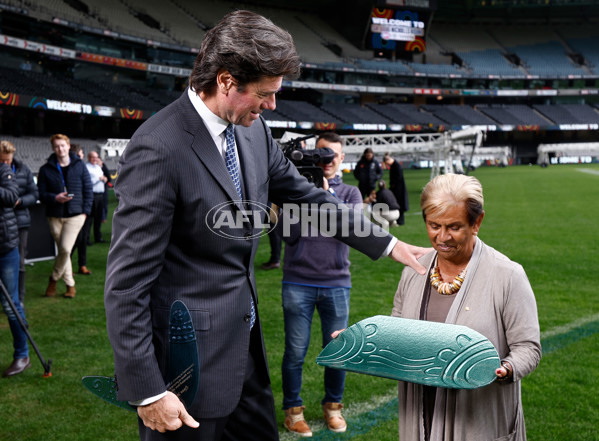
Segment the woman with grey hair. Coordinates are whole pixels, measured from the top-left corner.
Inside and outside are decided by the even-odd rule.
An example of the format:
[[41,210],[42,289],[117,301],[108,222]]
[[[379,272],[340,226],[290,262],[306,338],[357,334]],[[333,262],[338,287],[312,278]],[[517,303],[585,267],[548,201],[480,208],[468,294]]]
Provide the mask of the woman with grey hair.
[[522,266],[485,244],[478,235],[485,212],[482,186],[476,178],[463,175],[448,174],[435,177],[425,186],[421,196],[421,206],[427,232],[434,251],[422,257],[420,261],[429,271],[425,276],[405,267],[395,296],[392,316],[464,325],[479,332],[491,341],[499,353],[502,366],[496,370],[497,380],[485,387],[471,390],[437,388],[399,381],[399,437],[401,441],[470,441],[504,439],[523,441],[526,437],[521,396],[521,379],[536,369],[541,357],[540,335],[535,297]]

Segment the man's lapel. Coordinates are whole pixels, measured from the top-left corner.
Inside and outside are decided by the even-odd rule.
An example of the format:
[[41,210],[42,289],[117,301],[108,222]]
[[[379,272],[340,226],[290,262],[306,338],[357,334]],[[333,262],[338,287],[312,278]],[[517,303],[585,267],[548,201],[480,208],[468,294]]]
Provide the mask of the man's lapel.
[[194,137],[191,147],[208,171],[227,194],[232,201],[238,201],[238,196],[234,184],[226,168],[225,162],[201,118],[191,103],[186,93],[180,98],[182,121],[183,127],[187,131]]

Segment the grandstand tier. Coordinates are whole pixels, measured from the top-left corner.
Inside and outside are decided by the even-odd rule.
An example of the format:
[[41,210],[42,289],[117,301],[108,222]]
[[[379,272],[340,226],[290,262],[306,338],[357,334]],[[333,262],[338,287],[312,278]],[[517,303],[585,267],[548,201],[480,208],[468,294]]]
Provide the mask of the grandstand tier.
[[[276,109],[262,113],[277,136],[288,128],[301,131],[334,129],[342,133],[363,132],[440,132],[474,126],[485,129],[498,144],[542,142],[545,138],[575,137],[592,138],[599,127],[599,7],[585,3],[584,16],[573,13],[573,9],[556,2],[543,14],[529,2],[511,2],[512,15],[503,15],[507,9],[487,8],[480,2],[421,2],[431,5],[422,47],[417,51],[370,49],[364,37],[368,32],[369,11],[358,20],[350,20],[348,11],[332,16],[331,10],[343,11],[345,3],[339,0],[297,2],[262,0],[247,2],[204,0],[189,2],[182,0],[3,0],[0,4],[0,129],[11,136],[45,136],[59,129],[81,138],[127,137],[144,120],[177,98],[185,90],[188,76],[203,36],[225,13],[238,8],[249,8],[272,19],[292,34],[303,62],[303,74],[297,81],[285,81],[278,97]],[[455,15],[457,10],[468,11],[468,19]],[[364,9],[355,7],[354,14],[362,14]],[[532,149],[524,145],[519,152]]]

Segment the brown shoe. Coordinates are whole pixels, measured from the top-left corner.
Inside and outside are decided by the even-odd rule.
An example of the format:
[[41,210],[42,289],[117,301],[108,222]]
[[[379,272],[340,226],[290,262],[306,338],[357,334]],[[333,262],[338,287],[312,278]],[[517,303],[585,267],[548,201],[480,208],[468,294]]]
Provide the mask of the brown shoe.
[[345,420],[341,414],[341,409],[343,408],[343,404],[339,403],[325,403],[323,406],[324,418],[328,426],[329,430],[338,433],[345,432],[347,428],[347,425]]
[[285,410],[285,418],[284,425],[289,431],[297,434],[303,437],[312,437],[312,432],[305,419],[303,413],[305,406],[297,406]]
[[56,287],[57,281],[54,281],[50,276],[49,281],[49,283],[46,290],[45,295],[47,297],[54,297],[56,294]]
[[3,376],[6,377],[10,377],[21,373],[25,370],[31,366],[30,360],[29,356],[24,358],[14,359],[10,366],[4,371]]
[[85,266],[81,266],[78,271],[79,274],[86,275],[90,275],[93,273]]
[[69,298],[74,298],[76,294],[76,291],[75,286],[68,286],[67,284],[67,290],[65,294],[64,293],[64,297]]
[[260,268],[263,270],[270,270],[280,268],[280,262],[267,262],[263,264],[262,264]]

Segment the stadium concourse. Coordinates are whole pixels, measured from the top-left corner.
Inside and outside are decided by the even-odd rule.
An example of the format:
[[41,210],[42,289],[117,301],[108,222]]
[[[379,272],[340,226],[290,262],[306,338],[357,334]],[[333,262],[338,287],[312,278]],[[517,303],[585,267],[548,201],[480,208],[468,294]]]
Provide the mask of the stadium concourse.
[[[102,154],[110,167],[115,168],[117,156],[102,148],[112,139],[127,139],[143,121],[178,97],[187,85],[187,78],[205,32],[227,12],[244,7],[267,16],[292,34],[303,62],[303,73],[297,81],[285,81],[277,99],[277,109],[263,114],[277,139],[288,130],[303,135],[332,129],[347,137],[361,137],[352,145],[368,147],[363,138],[380,150],[389,136],[433,137],[470,130],[484,134],[476,146],[480,164],[530,164],[596,160],[597,154],[592,145],[599,128],[599,5],[592,1],[466,1],[408,0],[404,1],[312,0],[300,2],[265,0],[246,2],[203,0],[191,2],[180,0],[0,0],[0,132],[13,138],[24,160],[36,171],[47,153],[40,146],[50,133],[63,132]],[[410,166],[436,167],[435,154],[431,151],[426,154],[406,154],[401,158]],[[437,161],[451,160],[459,170],[468,157],[463,151],[453,157],[437,153]]]

